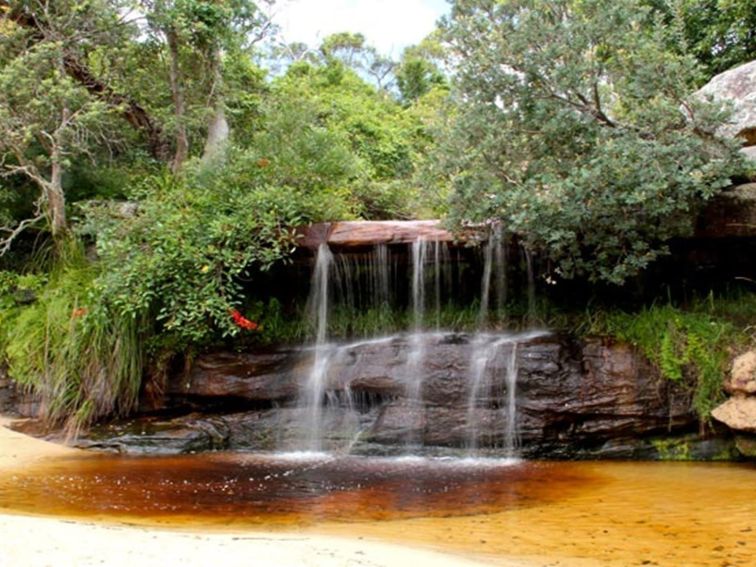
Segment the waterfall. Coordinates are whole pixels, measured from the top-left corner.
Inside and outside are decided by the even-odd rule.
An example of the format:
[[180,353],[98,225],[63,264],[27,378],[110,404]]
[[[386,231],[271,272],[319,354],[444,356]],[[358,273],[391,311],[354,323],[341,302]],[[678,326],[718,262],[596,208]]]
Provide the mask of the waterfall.
[[310,297],[308,301],[310,313],[316,330],[313,366],[299,396],[299,407],[303,410],[305,418],[304,426],[307,433],[305,450],[318,451],[322,450],[323,424],[323,401],[332,351],[332,347],[326,343],[328,326],[329,302],[329,284],[334,258],[327,244],[321,244],[318,249],[311,285]]
[[518,343],[513,341],[510,351],[505,373],[506,395],[506,406],[504,436],[504,449],[508,458],[513,458],[518,445],[516,402],[516,395],[517,377],[519,368],[517,359],[518,349]]
[[334,261],[334,257],[327,244],[321,244],[318,249],[315,265],[311,282],[311,286],[310,295],[308,299],[308,309],[311,321],[316,331],[316,345],[323,345],[326,341],[328,321],[329,305],[329,286],[330,274]]
[[496,307],[500,318],[506,316],[506,306],[508,298],[508,284],[507,280],[508,274],[508,240],[502,233],[501,227],[497,227],[494,233],[494,237],[497,243],[494,254],[495,278]]
[[412,243],[411,251],[412,253],[412,281],[411,285],[413,318],[413,332],[418,333],[422,330],[424,322],[425,308],[425,268],[428,243],[422,239],[418,239]]
[[527,274],[527,289],[528,311],[528,320],[530,324],[534,323],[537,315],[536,311],[535,281],[535,277],[532,258],[532,255],[527,247],[523,247],[526,262]]
[[[413,327],[409,337],[409,346],[405,374],[407,399],[416,422],[422,423],[424,410],[422,396],[424,349],[424,337],[422,332],[424,324],[425,310],[425,272],[428,243],[421,238],[412,243],[412,275],[411,286],[413,322]],[[406,443],[409,448],[420,444],[420,439],[418,423],[414,423],[408,432]]]
[[446,286],[447,290],[451,287],[450,274],[448,267],[450,262],[449,250],[445,242],[435,241],[433,247],[434,283],[434,287],[436,330],[440,330],[441,326],[442,297],[444,291],[443,286]]
[[484,246],[483,254],[484,260],[484,266],[481,284],[481,290],[480,305],[478,319],[478,328],[484,328],[488,323],[490,297],[491,279],[493,256],[493,250],[496,245],[495,239],[490,238]]
[[372,274],[374,305],[378,308],[388,308],[390,304],[390,284],[388,247],[384,244],[378,244],[375,248],[372,258],[371,269]]
[[[516,445],[516,414],[517,338],[509,336],[500,337],[485,335],[478,335],[475,340],[469,366],[470,385],[467,406],[466,418],[467,438],[466,447],[470,456],[477,456],[481,443],[481,426],[479,412],[484,411],[491,405],[497,405],[504,411],[503,444],[508,457],[514,456]],[[491,367],[505,345],[511,345],[507,361],[504,379],[506,395],[506,405],[503,399],[496,400],[491,404],[488,398],[493,390],[493,382],[496,377]],[[491,433],[491,424],[488,424],[488,432]]]
[[[464,356],[469,362],[450,367],[469,383],[459,402],[465,424],[464,437],[460,441],[470,456],[497,447],[509,458],[516,454],[518,443],[516,400],[519,344],[540,333],[512,334],[478,331],[469,335],[442,331],[440,318],[443,302],[458,297],[450,282],[466,268],[464,255],[453,249],[460,266],[453,265],[447,243],[419,238],[409,246],[409,271],[396,263],[402,255],[392,253],[386,244],[376,245],[371,251],[334,255],[326,244],[319,246],[312,275],[308,307],[315,343],[303,350],[312,360],[301,383],[295,408],[296,441],[285,447],[314,452],[339,450],[349,452],[352,447],[369,440],[380,411],[373,411],[371,404],[399,403],[404,413],[392,416],[406,453],[416,454],[423,442],[426,414],[423,388],[426,381],[446,378],[427,372],[436,362],[428,359],[440,345],[456,344],[469,349]],[[478,321],[481,328],[494,322],[494,309],[502,312],[507,300],[507,246],[500,230],[495,229],[483,249]],[[338,344],[332,340],[337,331],[334,308],[343,309],[339,332],[351,332],[350,314],[373,308],[380,314],[407,297],[409,321],[405,333]],[[401,393],[367,402],[361,382],[353,394],[351,382],[384,375],[397,381]],[[383,370],[370,355],[373,346],[385,342],[396,343],[395,360]],[[527,276],[529,317],[534,320],[535,308],[533,262],[528,250],[523,248]],[[363,363],[365,375],[355,368]]]
[[466,418],[467,422],[467,440],[466,445],[470,455],[477,454],[479,443],[479,421],[477,415],[478,401],[480,397],[480,393],[488,383],[486,371],[497,350],[498,344],[489,342],[489,337],[485,335],[477,336],[474,342],[470,365],[470,390],[468,398]]

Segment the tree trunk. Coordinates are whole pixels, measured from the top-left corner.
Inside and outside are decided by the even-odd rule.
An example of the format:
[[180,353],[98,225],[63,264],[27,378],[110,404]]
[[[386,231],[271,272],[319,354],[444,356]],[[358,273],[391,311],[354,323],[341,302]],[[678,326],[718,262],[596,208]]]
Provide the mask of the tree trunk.
[[203,154],[203,162],[210,162],[223,157],[230,133],[230,129],[225,114],[225,98],[223,93],[222,56],[220,48],[216,48],[211,58],[213,80],[212,93],[210,99],[213,111],[208,127],[206,142]]
[[165,32],[169,50],[170,62],[169,76],[174,106],[174,113],[176,124],[176,145],[174,157],[171,166],[172,171],[176,173],[180,170],[188,155],[189,146],[185,122],[185,115],[186,113],[181,72],[179,64],[179,52],[178,39],[175,31],[170,29]]
[[52,152],[51,180],[44,190],[46,199],[51,230],[54,240],[57,240],[67,232],[67,224],[65,206],[65,198],[62,186],[63,167],[60,161],[60,150],[56,147]]

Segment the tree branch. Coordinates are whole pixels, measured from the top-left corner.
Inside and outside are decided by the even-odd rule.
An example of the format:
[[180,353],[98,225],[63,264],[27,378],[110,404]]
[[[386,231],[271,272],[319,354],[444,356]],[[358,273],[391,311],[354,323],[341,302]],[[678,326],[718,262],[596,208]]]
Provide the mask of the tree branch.
[[[79,83],[92,95],[110,105],[118,108],[122,116],[132,127],[145,135],[150,154],[156,159],[163,161],[170,159],[170,143],[166,138],[161,127],[139,103],[130,96],[115,91],[93,74],[86,64],[82,62],[76,54],[69,52],[64,55],[63,64],[67,74]],[[29,31],[33,41],[43,41],[46,35],[46,29],[33,12],[18,5],[7,14],[8,18],[17,25]]]
[[45,219],[45,215],[42,211],[42,203],[40,198],[35,204],[35,216],[32,218],[22,220],[15,228],[7,227],[0,227],[0,231],[7,233],[9,234],[0,240],[0,257],[6,254],[9,250],[13,241],[25,230],[36,223]]

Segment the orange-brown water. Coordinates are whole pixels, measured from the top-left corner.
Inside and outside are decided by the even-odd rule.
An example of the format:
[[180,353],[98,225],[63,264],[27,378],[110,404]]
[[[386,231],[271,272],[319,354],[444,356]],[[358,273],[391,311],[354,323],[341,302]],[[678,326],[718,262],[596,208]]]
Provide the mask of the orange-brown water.
[[284,529],[376,538],[463,552],[495,560],[499,557],[518,557],[542,565],[717,565],[756,565],[756,466],[734,464],[525,462],[512,465],[444,460],[346,458],[338,459],[289,459],[244,455],[219,454],[168,458],[134,458],[107,456],[65,457],[0,475],[0,510],[198,528],[227,528]]

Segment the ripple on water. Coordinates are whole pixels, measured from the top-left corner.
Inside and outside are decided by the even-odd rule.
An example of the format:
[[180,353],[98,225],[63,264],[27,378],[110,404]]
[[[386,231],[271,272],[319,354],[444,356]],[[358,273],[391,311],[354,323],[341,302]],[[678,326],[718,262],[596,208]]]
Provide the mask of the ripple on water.
[[111,516],[149,519],[170,516],[192,517],[199,521],[225,519],[252,524],[311,524],[326,521],[346,521],[479,514],[555,501],[602,483],[602,476],[545,463],[522,462],[506,459],[466,459],[411,457],[337,457],[323,453],[299,453],[256,455],[222,454],[156,458],[109,456],[90,456],[27,469],[23,475],[0,479],[0,507],[29,512],[75,516]]

